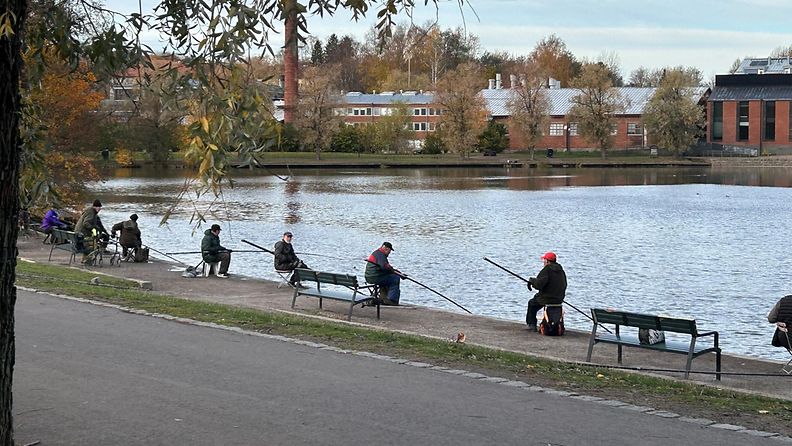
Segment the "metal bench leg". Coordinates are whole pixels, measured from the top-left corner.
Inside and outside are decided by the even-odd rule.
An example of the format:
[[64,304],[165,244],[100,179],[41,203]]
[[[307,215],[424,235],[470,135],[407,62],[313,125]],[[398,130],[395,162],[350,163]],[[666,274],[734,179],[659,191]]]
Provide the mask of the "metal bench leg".
[[694,336],[691,340],[690,346],[687,358],[686,370],[684,378],[687,379],[689,378],[689,373],[691,369],[692,365],[693,356],[695,347],[696,338]]
[[588,351],[586,359],[586,362],[591,362],[591,358],[593,350],[593,347],[596,341],[595,340],[596,335],[597,325],[598,324],[594,323],[591,334],[589,344]]
[[351,304],[350,302],[350,306],[348,314],[348,321],[351,321],[352,312],[355,304],[354,298],[354,294],[353,293],[353,298]]
[[293,309],[295,308],[296,298],[298,295],[299,290],[295,288],[294,290],[292,304],[291,303],[291,308]]
[[716,380],[719,381],[721,380],[721,373],[720,375],[721,369],[721,352],[719,351],[717,352],[716,353]]

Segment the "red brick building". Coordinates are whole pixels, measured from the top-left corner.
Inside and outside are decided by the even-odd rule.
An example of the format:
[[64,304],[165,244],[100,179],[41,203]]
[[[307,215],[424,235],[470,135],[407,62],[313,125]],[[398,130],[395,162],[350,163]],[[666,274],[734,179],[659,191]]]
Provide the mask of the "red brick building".
[[769,153],[792,150],[792,75],[785,72],[776,73],[762,71],[761,75],[757,70],[757,74],[737,74],[716,76],[716,82],[707,105],[709,118],[707,137],[707,142],[714,145],[745,147],[759,150],[763,153]]
[[426,138],[427,134],[436,130],[441,111],[434,103],[434,96],[431,92],[415,91],[402,91],[398,92],[385,92],[368,94],[357,92],[350,92],[343,96],[345,107],[336,108],[336,112],[343,117],[346,124],[357,126],[370,124],[385,116],[392,114],[400,107],[406,107],[407,111],[411,118],[410,128],[414,133],[416,139],[410,142],[414,147],[420,147],[422,140]]
[[[595,145],[578,134],[577,124],[567,117],[573,105],[572,98],[581,93],[578,89],[552,87],[547,89],[549,105],[550,123],[543,136],[537,145],[539,149],[551,148],[557,150],[596,150]],[[611,134],[614,149],[642,148],[648,145],[647,135],[641,121],[645,107],[655,92],[655,88],[621,87],[617,89],[623,105],[623,111],[615,116],[616,125]],[[482,90],[491,118],[510,126],[510,114],[507,105],[513,94],[510,88],[500,88],[496,82],[495,87]],[[527,148],[518,133],[510,130],[510,150],[519,150]]]

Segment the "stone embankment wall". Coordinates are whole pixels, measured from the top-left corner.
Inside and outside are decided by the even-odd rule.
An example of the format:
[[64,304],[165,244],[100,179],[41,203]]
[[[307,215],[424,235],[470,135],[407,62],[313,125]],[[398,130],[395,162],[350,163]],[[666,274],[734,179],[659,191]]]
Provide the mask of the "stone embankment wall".
[[768,156],[744,158],[742,157],[719,157],[703,158],[711,163],[712,166],[734,166],[757,167],[792,167],[792,156],[787,155],[785,156]]

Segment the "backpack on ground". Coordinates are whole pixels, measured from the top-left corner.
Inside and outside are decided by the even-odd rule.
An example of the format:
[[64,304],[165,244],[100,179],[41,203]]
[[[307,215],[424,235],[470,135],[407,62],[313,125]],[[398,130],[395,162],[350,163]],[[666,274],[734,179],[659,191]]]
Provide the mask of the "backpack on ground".
[[538,332],[546,336],[562,336],[565,331],[563,316],[563,309],[561,305],[556,306],[545,306],[543,318],[539,325]]
[[135,249],[134,262],[139,263],[143,263],[148,261],[149,257],[149,248],[147,248],[139,247]]

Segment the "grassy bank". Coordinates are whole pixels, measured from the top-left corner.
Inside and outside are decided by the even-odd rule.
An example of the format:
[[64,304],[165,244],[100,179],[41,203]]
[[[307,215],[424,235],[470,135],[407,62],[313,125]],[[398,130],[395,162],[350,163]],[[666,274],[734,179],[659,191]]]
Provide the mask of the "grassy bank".
[[329,322],[295,316],[175,298],[141,290],[134,282],[99,275],[99,286],[89,283],[96,273],[58,266],[20,262],[17,267],[17,283],[22,286],[106,302],[143,310],[256,331],[316,341],[347,349],[368,351],[455,368],[470,370],[588,395],[604,397],[675,412],[680,414],[746,426],[756,429],[792,435],[792,402],[779,400],[647,376],[535,358],[526,355],[414,336],[363,328],[339,322]]

